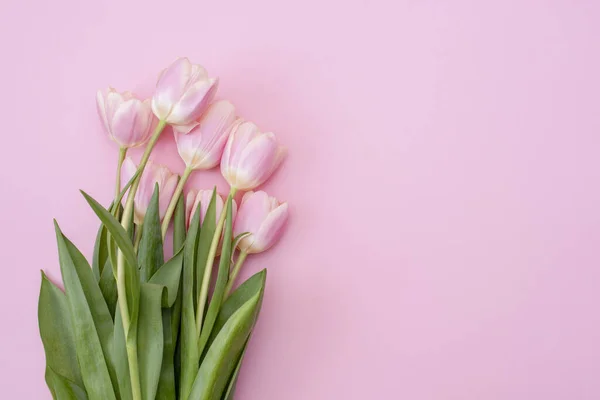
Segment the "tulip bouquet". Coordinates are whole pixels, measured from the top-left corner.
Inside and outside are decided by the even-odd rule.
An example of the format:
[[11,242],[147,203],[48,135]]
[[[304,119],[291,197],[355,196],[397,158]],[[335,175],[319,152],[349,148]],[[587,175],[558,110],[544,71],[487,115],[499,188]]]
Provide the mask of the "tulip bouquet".
[[[218,84],[218,79],[209,78],[205,69],[181,57],[161,73],[152,99],[140,100],[130,92],[120,93],[111,88],[97,93],[98,112],[108,135],[120,146],[113,203],[107,209],[87,194],[81,192],[101,222],[91,264],[55,224],[64,293],[43,274],[39,299],[39,326],[46,357],[46,382],[54,399],[127,400],[231,400],[246,348],[261,307],[267,271],[262,270],[235,288],[236,277],[248,255],[268,250],[281,235],[288,213],[287,205],[261,191],[252,191],[267,180],[283,159],[284,151],[272,133],[261,133],[255,124],[238,118],[233,105],[226,101],[213,101]],[[166,126],[172,127],[178,151],[186,166],[180,177],[150,160],[151,152]],[[184,196],[184,185],[194,171],[210,169],[219,165],[231,191],[224,198],[215,190],[191,190]],[[164,240],[172,224],[173,255],[165,262]],[[126,156],[129,148],[146,145],[138,165]],[[234,198],[239,191],[245,191],[238,208]]]

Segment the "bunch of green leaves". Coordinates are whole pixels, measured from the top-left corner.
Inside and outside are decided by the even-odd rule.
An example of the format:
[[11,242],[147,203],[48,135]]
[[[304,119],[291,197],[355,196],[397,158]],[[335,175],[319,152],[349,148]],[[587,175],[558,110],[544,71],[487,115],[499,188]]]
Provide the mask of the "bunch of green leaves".
[[[64,292],[42,273],[38,312],[39,326],[46,357],[46,382],[55,400],[83,399],[98,400],[232,400],[243,356],[261,307],[267,270],[256,273],[225,299],[225,288],[228,281],[233,250],[231,197],[227,201],[225,228],[216,278],[210,283],[214,288],[206,309],[198,313],[198,294],[203,283],[209,250],[216,228],[216,190],[201,225],[199,206],[187,230],[183,199],[179,201],[175,213],[173,239],[174,256],[165,262],[160,223],[157,186],[139,232],[141,239],[136,251],[132,238],[135,232],[126,232],[120,222],[120,198],[107,210],[84,192],[86,199],[101,222],[96,241],[91,265],[55,222],[58,249]],[[128,349],[137,355],[141,393],[138,399],[132,391],[128,354]],[[117,284],[123,284],[126,290],[126,309],[131,321],[129,329],[124,331]],[[125,260],[122,282],[117,282],[117,254],[120,250]],[[199,313],[203,322],[199,332],[195,324]]]

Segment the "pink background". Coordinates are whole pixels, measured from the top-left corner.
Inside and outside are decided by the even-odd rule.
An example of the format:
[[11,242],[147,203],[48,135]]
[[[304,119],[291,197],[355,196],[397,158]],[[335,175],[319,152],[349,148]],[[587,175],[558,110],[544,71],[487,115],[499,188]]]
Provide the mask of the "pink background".
[[[415,400],[600,399],[600,240],[600,110],[600,3],[594,0],[500,1],[317,0],[159,1],[4,0],[0,7],[2,145],[0,149],[2,191],[0,221],[2,255],[0,396],[4,399],[50,399],[43,380],[44,360],[36,313],[41,268],[58,277],[52,218],[56,217],[66,233],[90,256],[98,222],[78,192],[79,187],[106,203],[111,199],[117,150],[100,128],[95,108],[95,90],[110,85],[150,96],[158,72],[177,56],[186,55],[223,79],[219,96],[235,102],[241,115],[276,133],[290,149],[289,157],[265,190],[290,202],[293,215],[283,241],[268,253],[249,259],[244,276],[268,266],[270,272],[263,312],[243,368],[237,399],[248,400],[408,399]],[[169,132],[161,139],[155,158],[178,171],[183,169]],[[227,188],[217,171],[195,176],[191,186]]]

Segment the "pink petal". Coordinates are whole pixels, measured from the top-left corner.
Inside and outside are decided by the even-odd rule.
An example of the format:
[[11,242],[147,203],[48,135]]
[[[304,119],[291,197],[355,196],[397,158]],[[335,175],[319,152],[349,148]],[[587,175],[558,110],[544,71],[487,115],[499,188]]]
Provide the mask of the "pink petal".
[[281,236],[288,217],[288,207],[287,203],[283,203],[269,214],[256,234],[254,242],[251,249],[251,252],[261,252],[267,250],[274,245]]

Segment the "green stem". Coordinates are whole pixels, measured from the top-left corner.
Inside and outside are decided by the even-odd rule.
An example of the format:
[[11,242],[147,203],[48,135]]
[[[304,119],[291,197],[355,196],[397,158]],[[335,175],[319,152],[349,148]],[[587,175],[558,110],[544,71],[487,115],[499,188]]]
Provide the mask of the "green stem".
[[[137,400],[141,400],[142,398],[139,369],[138,359],[137,338],[131,340],[127,339],[126,347],[129,364],[129,370],[131,378],[132,399]],[[131,364],[131,360],[135,360],[135,362]]]
[[230,275],[227,285],[225,289],[225,294],[223,300],[225,301],[229,296],[231,290],[242,266],[248,254],[246,251],[241,251],[239,256]]
[[198,299],[198,304],[196,316],[196,331],[199,339],[203,322],[204,310],[207,299],[208,291],[214,260],[219,242],[221,237],[222,231],[226,217],[228,206],[230,202],[228,198],[233,198],[237,190],[236,188],[232,187],[229,194],[226,204],[222,211],[214,233],[208,255],[203,277],[202,284]]
[[178,201],[183,191],[184,186],[189,177],[194,170],[187,166],[180,179],[172,197],[163,220],[161,231],[162,230],[163,241],[165,237],[169,226],[169,224],[175,210]]
[[[140,173],[130,188],[121,223],[125,230],[128,231],[129,226],[133,210],[135,195],[139,186],[141,174],[145,168],[151,153],[162,131],[166,127],[166,122],[161,120],[156,127],[141,159],[138,168]],[[117,265],[117,287],[119,308],[121,312],[122,319],[125,335],[129,334],[131,324],[137,321],[131,321],[126,297],[127,291],[125,280],[125,259],[122,252],[118,250]],[[141,400],[141,390],[137,352],[137,342],[135,338],[126,345],[128,358],[132,392],[132,400]]]
[[121,189],[121,173],[122,165],[126,155],[128,148],[122,146],[119,150],[119,155],[117,169],[116,177],[115,192],[115,200],[118,199]]

